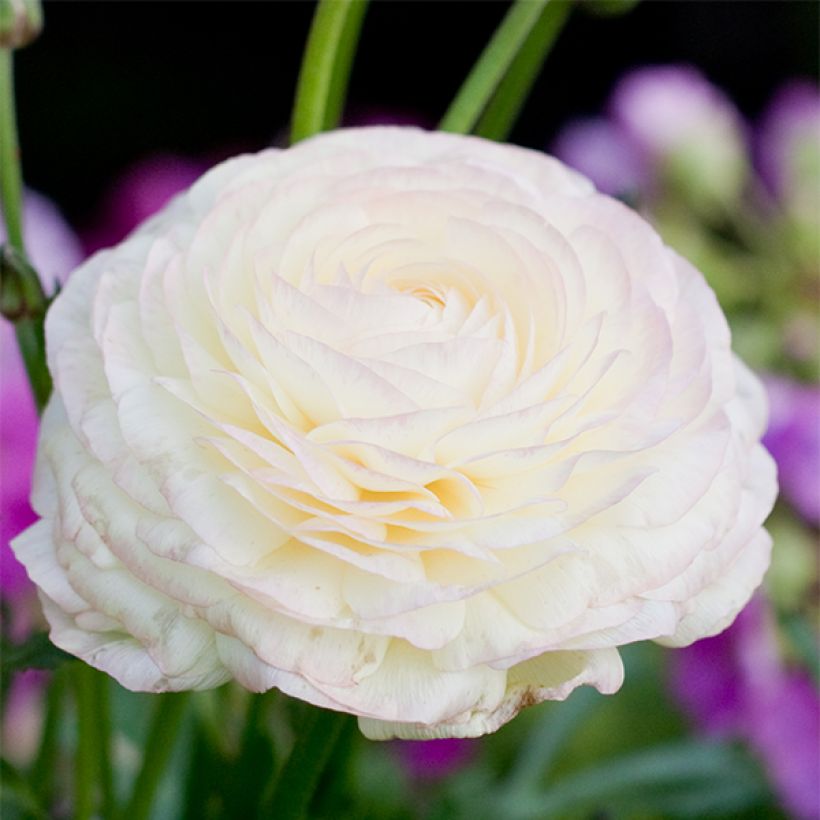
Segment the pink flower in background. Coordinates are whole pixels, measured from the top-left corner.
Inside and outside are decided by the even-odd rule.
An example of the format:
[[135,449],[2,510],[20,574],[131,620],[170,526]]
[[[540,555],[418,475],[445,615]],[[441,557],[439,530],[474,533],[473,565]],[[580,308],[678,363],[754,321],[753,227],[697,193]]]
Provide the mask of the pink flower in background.
[[787,668],[781,657],[769,607],[765,599],[757,598],[742,612],[733,626],[720,635],[700,641],[674,655],[672,687],[678,700],[699,726],[708,733],[741,736],[751,743],[761,757],[784,806],[796,819],[811,820],[820,816],[820,702],[816,689],[805,671]]
[[756,157],[760,175],[771,191],[778,199],[787,200],[792,198],[795,189],[803,180],[800,166],[803,152],[813,151],[817,154],[820,144],[820,90],[814,82],[800,79],[791,81],[780,88],[771,101],[762,118],[757,136]]
[[770,402],[770,420],[764,443],[778,463],[781,491],[785,497],[807,521],[815,525],[820,524],[820,386],[803,384],[781,377],[770,376],[766,381]]
[[[28,501],[37,433],[37,415],[23,363],[17,347],[13,326],[5,320],[0,320],[0,452],[2,459],[0,480],[0,594],[15,600],[32,589],[23,568],[14,557],[9,547],[9,541],[36,519]],[[47,293],[52,293],[56,282],[63,282],[71,270],[82,261],[83,255],[79,240],[65,222],[56,207],[45,196],[27,191],[24,206],[24,231],[28,253],[45,286]],[[0,224],[0,241],[5,241],[5,227]]]
[[570,122],[559,133],[550,150],[558,158],[590,178],[601,192],[613,195],[619,195],[643,189],[647,185],[648,173],[646,158],[635,143],[621,127],[604,118],[589,118]]
[[174,195],[190,186],[209,167],[206,162],[169,154],[162,154],[138,161],[127,169],[117,180],[103,201],[99,217],[92,228],[84,233],[83,240],[89,253],[118,243],[135,227],[162,207]]

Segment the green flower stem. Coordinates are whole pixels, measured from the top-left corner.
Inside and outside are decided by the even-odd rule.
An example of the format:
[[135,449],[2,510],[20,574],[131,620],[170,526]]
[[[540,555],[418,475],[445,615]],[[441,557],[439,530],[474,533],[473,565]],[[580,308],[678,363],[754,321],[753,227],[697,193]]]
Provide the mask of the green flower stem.
[[102,817],[107,818],[113,818],[116,814],[116,803],[113,778],[112,759],[110,690],[111,682],[108,676],[94,669],[92,677],[92,683],[96,704],[97,741],[96,746],[101,797]]
[[38,751],[31,773],[31,781],[34,789],[47,809],[52,803],[55,767],[58,755],[59,729],[63,719],[66,694],[65,668],[54,672],[47,689],[44,724]]
[[155,709],[145,745],[142,765],[134,784],[131,796],[122,815],[125,820],[146,820],[150,815],[154,800],[166,768],[167,763],[173,751],[178,732],[182,724],[190,698],[190,693],[168,693],[157,696]]
[[38,413],[42,413],[52,389],[52,382],[46,361],[43,319],[24,318],[15,323],[15,330],[18,344],[24,363],[29,381],[34,397]]
[[270,801],[264,801],[262,816],[274,817],[278,820],[301,820],[306,817],[309,806],[335,746],[348,722],[354,719],[350,715],[314,707],[302,726],[298,728],[299,733],[292,751],[275,782]]
[[541,13],[474,129],[475,133],[486,138],[501,141],[507,138],[523,107],[549,53],[567,21],[571,7],[569,0],[553,0],[541,9]]
[[549,0],[516,0],[481,55],[444,116],[439,126],[441,130],[465,134],[472,132],[532,32],[537,25]]
[[367,0],[320,0],[312,22],[298,81],[292,120],[291,142],[295,143],[319,132],[332,129],[338,124],[343,107],[353,58],[367,5]]
[[24,251],[22,227],[22,187],[14,101],[13,78],[13,58],[11,49],[3,48],[0,51],[0,196],[9,243],[19,251]]
[[[9,245],[25,261],[22,219],[22,184],[14,99],[12,50],[0,48],[0,197]],[[27,304],[30,309],[38,303],[41,310],[30,311],[14,321],[18,343],[32,389],[38,411],[41,412],[51,392],[51,380],[46,363],[43,323],[47,302],[35,273],[31,272],[37,282],[30,281],[27,290]],[[35,289],[39,289],[39,301],[32,296]],[[8,270],[2,273],[8,277]]]
[[94,670],[83,663],[78,663],[75,668],[73,678],[75,693],[77,721],[77,742],[74,773],[74,820],[90,820],[94,813],[98,762],[97,749],[98,732],[96,723],[97,719],[93,678]]

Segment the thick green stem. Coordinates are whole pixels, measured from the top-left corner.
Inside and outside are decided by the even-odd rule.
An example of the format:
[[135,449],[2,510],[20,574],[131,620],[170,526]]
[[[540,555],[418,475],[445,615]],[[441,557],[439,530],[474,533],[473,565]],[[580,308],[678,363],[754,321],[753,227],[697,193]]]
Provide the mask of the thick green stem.
[[475,127],[539,20],[548,0],[516,0],[481,55],[444,116],[439,126],[441,130],[463,134],[470,133]]
[[[47,301],[37,276],[25,259],[22,218],[22,186],[14,98],[13,67],[12,51],[0,48],[0,197],[10,253],[16,255],[15,260],[4,257],[2,276],[7,281],[13,273],[5,267],[13,263],[27,266],[28,270],[17,282],[23,285],[25,309],[24,313],[13,319],[19,347],[33,392],[38,412],[42,411],[51,391],[51,379],[47,368],[43,324]],[[4,290],[9,282],[3,281]]]
[[0,197],[9,243],[19,251],[24,251],[22,225],[22,189],[13,86],[13,59],[11,49],[2,48],[0,52]]
[[50,808],[52,804],[55,768],[59,749],[59,731],[64,712],[64,703],[66,699],[66,668],[54,672],[47,690],[44,726],[37,755],[32,768],[31,779],[34,790],[40,797],[41,801],[46,808]]
[[547,57],[568,19],[571,3],[567,0],[552,0],[543,9],[537,21],[486,108],[475,128],[475,133],[486,138],[501,141],[507,138],[525,103]]
[[74,671],[74,680],[77,721],[77,742],[74,773],[74,820],[90,820],[94,813],[98,756],[97,751],[97,743],[98,735],[96,721],[96,710],[93,678],[94,670],[83,663],[78,663]]
[[312,22],[298,81],[292,121],[291,142],[294,143],[320,132],[334,128],[338,124],[343,107],[353,58],[367,5],[367,0],[320,0]]
[[103,818],[113,818],[116,814],[116,804],[112,763],[112,751],[110,700],[110,691],[111,681],[106,674],[94,670],[92,682],[96,705],[97,727],[97,740],[96,749],[97,753],[102,814]]
[[291,754],[277,777],[270,800],[266,802],[264,816],[274,817],[278,820],[301,820],[306,817],[309,806],[335,746],[346,724],[353,719],[350,715],[314,707],[302,726]]
[[46,362],[44,330],[42,319],[23,318],[15,323],[15,330],[19,348],[22,356],[35,401],[38,413],[41,413],[50,395],[52,388],[52,381]]
[[134,784],[131,796],[122,816],[126,820],[146,820],[150,815],[154,800],[166,769],[166,765],[173,751],[179,730],[182,725],[189,699],[189,693],[168,693],[157,696],[155,709],[144,750],[142,765]]

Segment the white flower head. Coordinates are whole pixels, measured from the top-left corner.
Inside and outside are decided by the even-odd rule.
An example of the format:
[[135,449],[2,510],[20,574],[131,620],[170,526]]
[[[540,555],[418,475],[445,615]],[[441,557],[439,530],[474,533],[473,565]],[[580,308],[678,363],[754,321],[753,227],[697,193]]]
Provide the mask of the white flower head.
[[54,642],[134,689],[156,691],[213,687],[233,678],[255,692],[274,687],[321,706],[355,713],[370,738],[471,736],[494,730],[527,704],[565,697],[581,683],[614,693],[623,679],[617,646],[646,638],[680,645],[723,629],[746,602],[767,567],[770,540],[761,526],[776,493],[773,464],[758,442],[766,418],[761,386],[732,355],[726,321],[702,276],[667,247],[641,218],[547,155],[476,139],[404,128],[366,128],[329,133],[287,149],[236,158],[216,167],[119,246],[94,256],[75,273],[47,317],[48,353],[56,390],[43,421],[33,502],[42,519],[14,545],[39,587]]

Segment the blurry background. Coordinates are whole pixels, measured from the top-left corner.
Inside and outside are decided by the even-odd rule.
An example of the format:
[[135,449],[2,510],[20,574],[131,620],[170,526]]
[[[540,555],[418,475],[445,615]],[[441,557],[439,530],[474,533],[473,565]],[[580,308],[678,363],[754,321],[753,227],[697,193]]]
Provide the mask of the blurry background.
[[[241,150],[255,150],[281,137],[288,122],[302,50],[315,4],[308,2],[106,2],[45,2],[45,29],[39,40],[19,54],[17,65],[18,109],[25,178],[31,186],[52,196],[79,227],[91,221],[105,186],[134,159],[163,150],[212,160]],[[817,78],[820,4],[812,2],[649,1],[622,18],[605,19],[575,12],[549,59],[510,141],[543,149],[566,119],[599,111],[616,80],[627,68],[649,63],[692,62],[730,95],[745,114],[755,117],[784,78],[797,75]],[[384,110],[435,125],[506,10],[507,3],[380,0],[369,8],[353,70],[348,110],[352,115]]]
[[[820,301],[820,95],[818,88],[820,4],[813,2],[645,2],[623,17],[606,18],[575,11],[546,64],[510,141],[555,153],[588,173],[604,191],[626,198],[656,224],[663,237],[702,269],[730,318],[736,348],[764,376],[773,408],[767,443],[778,462],[783,493],[769,524],[776,545],[764,589],[725,634],[673,653],[648,643],[625,648],[626,684],[615,698],[579,690],[565,703],[533,707],[490,738],[473,741],[373,744],[348,731],[331,764],[311,816],[334,818],[667,818],[820,818],[820,708],[817,695],[818,527],[820,520],[820,401],[817,320]],[[32,260],[49,282],[66,276],[87,252],[115,242],[213,163],[230,155],[284,142],[313,2],[46,2],[43,36],[16,56],[18,111],[25,181],[60,206],[68,226],[47,200],[29,196],[26,213]],[[379,0],[369,8],[353,72],[347,112],[348,123],[399,122],[435,126],[508,7],[507,3]],[[196,695],[161,790],[156,819],[245,817],[305,718],[305,706],[274,694],[257,697],[230,686]],[[7,323],[2,336],[0,595],[4,648],[44,629],[33,590],[7,551],[7,540],[34,519],[26,501],[37,420]],[[55,817],[72,817],[70,782],[75,738],[70,704],[48,744],[39,745],[71,663],[54,673],[28,672],[8,680],[4,666],[3,756],[34,782]],[[115,779],[120,793],[133,782],[154,697],[129,693],[112,683]],[[4,769],[3,817],[31,817],[19,801]]]

